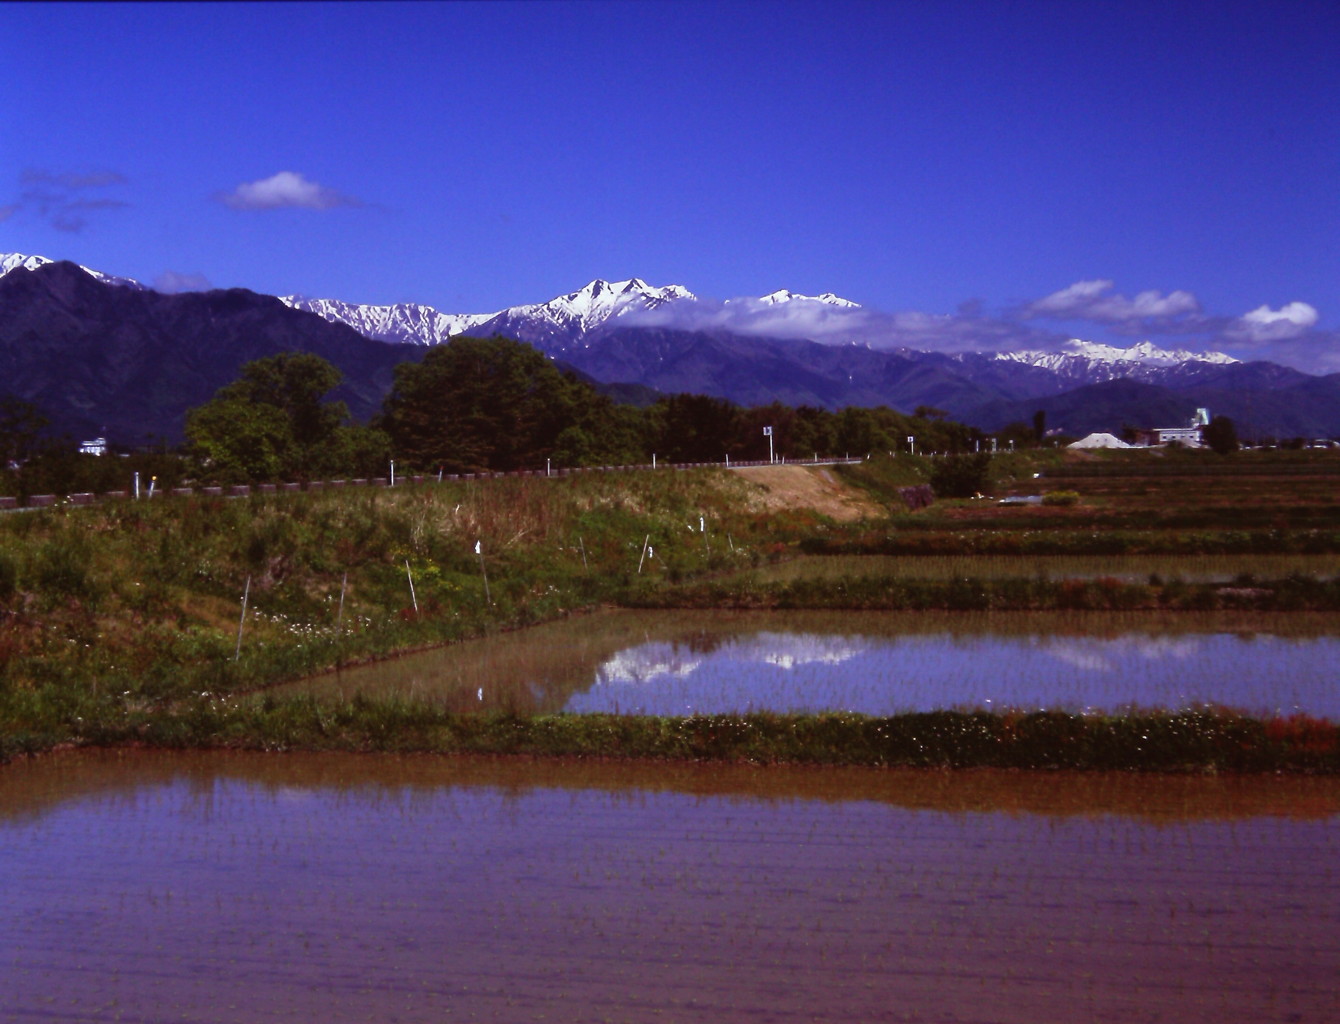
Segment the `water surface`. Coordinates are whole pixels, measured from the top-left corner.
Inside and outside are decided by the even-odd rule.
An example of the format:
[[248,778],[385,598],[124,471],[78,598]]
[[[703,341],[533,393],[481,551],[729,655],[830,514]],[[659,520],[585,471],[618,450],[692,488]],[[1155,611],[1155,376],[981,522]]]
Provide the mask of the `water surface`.
[[1111,578],[1134,583],[1148,582],[1151,576],[1200,583],[1228,583],[1247,573],[1261,579],[1276,579],[1295,572],[1330,580],[1340,574],[1340,555],[1332,553],[1309,554],[1120,555],[860,555],[806,556],[752,570],[759,579],[770,582],[851,577],[889,577],[930,580],[1040,578],[1053,580]]
[[1340,719],[1340,635],[1333,615],[1213,615],[1138,613],[1025,613],[643,612],[621,611],[581,617],[320,677],[295,688],[320,694],[393,694],[437,701],[457,710],[508,708],[524,712],[568,711],[679,715],[699,713],[852,711],[880,715],[951,708],[1119,711],[1133,707],[1177,709],[1214,704],[1261,714],[1309,714]]
[[0,769],[0,1020],[402,1021],[896,1021],[1287,1021],[1328,1019],[1340,997],[1340,780],[1167,778],[1143,776],[567,765],[423,758],[124,754],[61,757]]

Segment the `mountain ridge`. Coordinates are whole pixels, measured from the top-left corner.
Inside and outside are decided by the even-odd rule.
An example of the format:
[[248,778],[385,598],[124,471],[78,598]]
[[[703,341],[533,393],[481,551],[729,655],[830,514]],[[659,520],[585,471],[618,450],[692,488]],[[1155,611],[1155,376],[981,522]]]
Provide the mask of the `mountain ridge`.
[[218,388],[236,379],[244,362],[287,351],[315,352],[335,365],[346,379],[332,396],[347,402],[354,417],[364,419],[376,412],[392,381],[393,367],[423,351],[370,340],[352,329],[285,306],[279,299],[239,289],[173,294],[107,284],[70,262],[49,261],[25,272],[0,276],[0,376],[9,392],[38,406],[57,432],[107,437],[115,443],[134,445],[183,439],[186,411],[209,400]]
[[[375,306],[289,296],[272,297],[237,289],[164,295],[133,281],[66,264],[54,276],[47,258],[0,254],[0,354],[12,392],[59,410],[57,418],[84,431],[119,419],[105,408],[128,399],[122,364],[153,348],[161,367],[142,367],[139,391],[176,416],[229,381],[215,376],[272,350],[268,344],[289,337],[294,348],[315,345],[342,351],[351,407],[362,417],[374,411],[389,385],[391,364],[421,357],[426,348],[463,332],[484,336],[499,334],[533,344],[553,359],[603,385],[645,398],[656,393],[697,392],[751,406],[779,402],[828,408],[887,405],[905,411],[928,405],[989,431],[1045,411],[1050,425],[1074,433],[1118,429],[1111,417],[1139,425],[1176,425],[1202,406],[1235,418],[1249,431],[1284,436],[1340,435],[1340,375],[1320,377],[1268,362],[1244,362],[1224,354],[1162,349],[1147,341],[1124,348],[1072,339],[1059,350],[953,354],[748,334],[721,325],[701,330],[657,324],[680,304],[701,301],[683,286],[655,287],[638,278],[611,282],[600,279],[546,302],[510,307],[497,313],[449,314],[417,304]],[[42,314],[18,327],[13,307],[17,278],[50,276]],[[784,289],[756,299],[730,300],[751,309],[791,303],[818,303],[837,311],[860,306],[836,295],[804,296]],[[169,335],[181,344],[212,346],[220,357],[203,370],[203,356],[183,354],[162,339]],[[267,344],[235,336],[230,317],[244,311],[253,332]],[[97,341],[81,335],[71,325],[81,319],[98,325]],[[159,433],[179,437],[180,426],[150,415]],[[354,356],[351,337],[376,346],[375,356]],[[100,391],[85,366],[101,366],[108,384]],[[190,320],[194,315],[220,326],[214,332]],[[74,347],[61,355],[51,343],[58,339]],[[1122,381],[1148,385],[1159,393],[1122,386]],[[158,321],[171,309],[171,328]],[[37,368],[45,357],[55,368]]]

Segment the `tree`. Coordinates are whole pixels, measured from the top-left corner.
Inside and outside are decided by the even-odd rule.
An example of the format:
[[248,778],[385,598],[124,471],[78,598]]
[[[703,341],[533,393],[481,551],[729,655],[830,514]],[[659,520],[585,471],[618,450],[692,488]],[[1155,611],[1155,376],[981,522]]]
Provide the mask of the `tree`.
[[[590,456],[594,450],[589,443],[600,436],[600,424],[590,422],[597,411],[608,411],[611,404],[573,376],[563,374],[533,346],[499,337],[488,339],[458,337],[431,350],[421,362],[397,365],[394,385],[384,404],[380,425],[389,434],[396,457],[422,469],[472,472],[542,466],[555,452],[561,434],[564,450]],[[585,436],[564,432],[573,427],[582,427]]]
[[1046,425],[1047,415],[1045,410],[1039,409],[1033,414],[1033,431],[1035,435],[1037,444],[1041,446],[1044,440],[1046,433]]
[[1218,454],[1224,455],[1238,450],[1239,443],[1234,422],[1227,416],[1214,416],[1202,431],[1202,438],[1205,444]]
[[0,471],[13,463],[18,464],[31,457],[39,451],[42,431],[47,427],[48,421],[33,404],[11,395],[0,398]]
[[937,496],[959,498],[971,497],[978,493],[990,490],[991,472],[991,455],[984,452],[976,454],[958,454],[946,456],[936,460],[931,472],[930,484]]
[[[317,476],[364,468],[368,451],[386,451],[385,439],[367,428],[345,426],[349,414],[344,402],[325,402],[322,398],[342,381],[340,371],[321,357],[308,353],[283,353],[245,364],[239,379],[219,390],[211,401],[187,413],[186,433],[192,449],[207,475],[226,481],[258,481]],[[349,466],[352,457],[361,464]]]
[[186,434],[195,456],[209,475],[227,482],[278,480],[293,459],[290,431],[282,411],[272,406],[251,403],[241,399],[217,397],[204,405],[190,411],[187,417]]
[[[649,411],[654,451],[667,462],[722,462],[728,452],[740,458],[740,439],[741,409],[725,399],[703,395],[684,393],[661,399]],[[766,454],[766,441],[760,429],[758,436],[762,449]]]
[[277,409],[286,417],[292,441],[300,448],[310,448],[324,444],[335,430],[349,419],[348,407],[342,402],[324,402],[323,397],[342,382],[342,373],[323,358],[310,353],[288,352],[261,359],[245,364],[240,379],[222,388],[216,397],[240,400]]

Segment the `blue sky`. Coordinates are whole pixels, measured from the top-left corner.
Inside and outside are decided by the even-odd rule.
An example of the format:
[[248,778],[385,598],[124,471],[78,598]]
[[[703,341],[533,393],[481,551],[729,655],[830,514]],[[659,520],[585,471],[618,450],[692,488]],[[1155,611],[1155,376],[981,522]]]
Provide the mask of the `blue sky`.
[[166,287],[215,286],[371,302],[422,301],[449,312],[486,312],[571,291],[595,277],[681,284],[707,298],[828,290],[856,301],[899,342],[946,349],[1052,343],[1069,335],[1127,345],[1147,338],[1164,347],[1210,348],[1340,372],[1340,6],[1334,3],[916,2],[899,3],[0,4],[0,69],[9,88],[0,116],[0,250],[61,258]]

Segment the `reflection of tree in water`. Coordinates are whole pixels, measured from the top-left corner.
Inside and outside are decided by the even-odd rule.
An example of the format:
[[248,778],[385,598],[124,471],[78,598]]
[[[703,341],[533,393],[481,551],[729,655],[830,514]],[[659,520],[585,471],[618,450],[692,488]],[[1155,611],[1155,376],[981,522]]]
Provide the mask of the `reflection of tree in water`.
[[[870,801],[921,810],[1039,814],[1061,818],[1110,815],[1163,822],[1247,819],[1257,817],[1320,820],[1340,815],[1340,778],[1310,776],[1220,776],[1066,772],[912,771],[773,766],[763,773],[752,766],[719,764],[564,761],[539,763],[524,759],[369,757],[363,754],[142,751],[83,751],[7,765],[0,777],[0,826],[21,827],[77,802],[93,813],[134,814],[163,807],[162,789],[186,786],[194,812],[207,813],[243,789],[298,798],[357,800],[396,807],[430,805],[440,813],[444,798],[468,802],[492,791],[514,799],[545,790],[604,791],[631,800],[652,792],[758,800]],[[274,814],[287,814],[283,801],[274,803]]]

